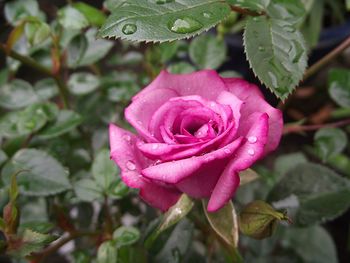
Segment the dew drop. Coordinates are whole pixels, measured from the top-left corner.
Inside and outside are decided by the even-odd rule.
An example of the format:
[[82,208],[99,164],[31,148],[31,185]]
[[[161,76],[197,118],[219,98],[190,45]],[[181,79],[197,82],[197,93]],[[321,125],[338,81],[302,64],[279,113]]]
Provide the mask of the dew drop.
[[249,149],[248,152],[249,155],[253,156],[255,153],[254,149]]
[[131,141],[131,137],[128,135],[123,135],[122,137],[125,141],[130,142]]
[[249,138],[248,136],[248,140],[250,143],[254,143],[257,142],[257,137],[255,136],[250,136]]
[[191,33],[198,30],[204,26],[201,23],[194,19],[189,17],[182,17],[184,18],[179,18],[174,21],[170,23],[169,23],[168,27],[171,31],[176,33],[183,34]]
[[137,26],[134,24],[125,24],[122,29],[122,31],[125,35],[129,35],[134,34],[137,30]]
[[158,144],[153,144],[152,147],[153,150],[157,149],[159,147]]
[[136,166],[134,162],[133,161],[129,161],[126,163],[126,167],[131,171],[134,171],[136,168]]
[[258,49],[258,50],[262,52],[263,51],[265,51],[265,48],[263,46],[259,46]]
[[224,151],[226,154],[230,154],[231,152],[231,150],[227,148],[225,148]]
[[211,18],[213,15],[214,14],[208,11],[204,12],[203,11],[202,16],[206,18]]
[[33,129],[35,126],[35,122],[31,120],[32,121],[28,121],[25,123],[25,127],[29,129]]

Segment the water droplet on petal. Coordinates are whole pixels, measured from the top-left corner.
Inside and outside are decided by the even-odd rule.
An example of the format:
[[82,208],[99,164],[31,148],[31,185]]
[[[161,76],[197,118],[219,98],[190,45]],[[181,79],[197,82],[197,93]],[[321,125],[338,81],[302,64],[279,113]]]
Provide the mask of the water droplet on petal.
[[130,142],[131,141],[131,137],[128,135],[123,135],[123,137],[122,137],[125,141]]
[[231,152],[231,150],[227,148],[225,148],[224,151],[226,154],[230,154]]
[[257,142],[257,137],[255,136],[250,136],[249,138],[248,136],[248,140],[250,143],[254,143]]
[[203,11],[202,16],[206,18],[211,18],[213,14],[214,13],[212,13],[208,11],[204,12]]
[[152,147],[153,150],[157,149],[159,147],[158,144],[153,144]]
[[255,153],[254,149],[249,149],[248,152],[249,155],[253,156]]
[[157,161],[153,164],[156,165],[157,165],[161,163],[161,160],[155,160]]
[[198,30],[202,28],[203,26],[201,23],[194,19],[189,17],[182,17],[184,18],[179,18],[169,24],[168,27],[171,31],[176,33],[183,34],[191,33]]
[[134,24],[125,24],[122,29],[122,32],[127,35],[129,35],[134,34],[137,30],[137,26]]
[[134,162],[133,161],[129,161],[126,163],[126,167],[131,171],[134,171],[136,168],[136,166]]

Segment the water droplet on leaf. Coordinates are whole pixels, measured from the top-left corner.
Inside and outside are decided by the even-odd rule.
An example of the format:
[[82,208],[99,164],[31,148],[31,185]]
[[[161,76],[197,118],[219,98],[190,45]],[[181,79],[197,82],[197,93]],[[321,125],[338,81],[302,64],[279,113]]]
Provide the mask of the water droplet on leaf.
[[204,12],[203,11],[202,16],[206,18],[211,18],[213,14],[214,13],[212,13],[208,11]]
[[263,51],[265,51],[265,48],[263,46],[259,46],[258,49],[258,50],[262,52]]
[[194,19],[189,17],[184,17],[182,18],[176,19],[176,20],[168,25],[169,29],[173,32],[181,34],[191,33],[198,30],[204,26],[201,23]]
[[134,24],[125,24],[122,29],[122,32],[127,35],[129,35],[134,34],[137,30],[137,26]]

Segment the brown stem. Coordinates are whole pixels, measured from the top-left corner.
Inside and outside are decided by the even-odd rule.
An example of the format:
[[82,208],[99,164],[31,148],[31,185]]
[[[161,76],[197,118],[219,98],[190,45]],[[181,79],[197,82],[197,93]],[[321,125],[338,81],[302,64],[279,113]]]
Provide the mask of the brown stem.
[[265,12],[259,12],[261,13],[257,12],[251,11],[250,10],[235,6],[231,6],[231,10],[244,15],[255,16],[260,16],[265,15]]
[[33,261],[38,263],[41,262],[50,255],[51,255],[57,251],[63,246],[69,242],[80,237],[87,236],[97,236],[101,234],[97,231],[98,232],[79,231],[80,232],[76,231],[78,232],[71,233],[66,237],[64,237],[59,240],[53,245],[46,248],[40,252],[34,254],[34,258],[36,259]]
[[337,122],[324,124],[314,125],[297,125],[285,126],[282,134],[297,133],[308,131],[314,131],[323,128],[335,127],[339,127],[347,125],[350,125],[350,119],[346,119],[346,120],[339,121]]
[[33,68],[39,72],[50,77],[54,79],[58,87],[60,95],[61,98],[64,106],[64,108],[69,108],[68,91],[68,89],[61,77],[57,74],[55,74],[49,69],[36,62],[35,60],[27,56],[22,55],[13,50],[8,51],[5,44],[0,43],[0,51],[3,51],[4,54],[15,59],[32,68]]
[[316,73],[322,68],[327,65],[327,64],[338,56],[346,49],[349,47],[350,47],[350,35],[348,38],[344,40],[341,44],[334,49],[325,56],[310,67],[307,69],[304,75],[303,81],[307,80],[310,77]]

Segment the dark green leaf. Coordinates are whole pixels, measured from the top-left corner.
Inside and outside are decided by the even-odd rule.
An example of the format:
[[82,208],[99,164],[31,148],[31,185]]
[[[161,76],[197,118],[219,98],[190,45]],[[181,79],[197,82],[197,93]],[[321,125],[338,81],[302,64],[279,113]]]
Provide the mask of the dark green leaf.
[[344,69],[332,69],[329,73],[329,93],[332,99],[340,106],[346,108],[350,108],[350,70]]
[[306,41],[311,48],[317,45],[321,31],[322,27],[324,11],[324,1],[308,1],[312,3],[312,5],[309,12],[302,25],[301,30]]
[[38,102],[39,99],[33,88],[29,83],[22,80],[16,79],[7,84],[3,85],[0,90],[0,107],[11,110],[18,109],[22,108],[31,104]]
[[189,54],[192,61],[201,69],[216,69],[225,61],[226,57],[227,49],[225,44],[223,40],[216,37],[210,34],[206,34],[195,38],[191,43],[189,49]]
[[96,262],[99,263],[117,263],[117,257],[118,253],[117,248],[114,242],[112,241],[105,241],[99,246],[97,254],[97,258]]
[[100,36],[105,37],[117,37],[130,40],[160,42],[176,40],[191,37],[204,31],[214,26],[226,17],[231,12],[228,4],[222,1],[216,0],[186,0],[181,2],[173,1],[156,1],[140,0],[138,1],[129,1],[113,9],[112,13],[100,30]]
[[0,168],[1,166],[8,158],[6,154],[3,150],[0,149]]
[[315,143],[316,148],[319,154],[323,161],[325,161],[332,156],[334,156],[337,154],[342,152],[345,148],[347,144],[347,136],[345,132],[338,128],[325,128],[321,129],[316,132],[314,137]]
[[[340,176],[331,170],[323,166],[309,163],[296,165],[296,167],[288,171],[286,175],[277,183],[271,191],[268,199],[273,202],[281,208],[297,208],[295,222],[301,225],[308,225],[333,219],[341,214],[350,207],[350,181]],[[288,199],[296,200],[288,204]]]
[[81,61],[87,49],[88,43],[87,39],[86,39],[85,35],[84,35],[79,34],[72,38],[67,47],[67,60],[68,66],[73,68],[77,66]]
[[284,154],[286,155],[281,155],[276,159],[274,167],[274,171],[278,177],[284,176],[289,170],[300,164],[308,162],[307,158],[306,157],[303,153],[299,152],[294,152],[296,153]]
[[29,43],[34,46],[37,45],[41,44],[50,37],[51,29],[49,25],[43,22],[39,21],[30,21],[25,24],[25,34]]
[[84,178],[74,183],[73,186],[75,193],[79,200],[85,201],[87,202],[91,202],[98,199],[98,200],[102,200],[103,198],[103,190],[99,185],[98,186],[94,180],[86,178]]
[[70,131],[83,122],[82,118],[78,113],[68,110],[61,110],[58,114],[57,118],[55,122],[44,129],[39,133],[40,137],[40,138],[47,139],[56,137]]
[[127,227],[123,226],[116,229],[113,234],[113,240],[114,240],[117,247],[119,247],[131,245],[138,241],[140,237],[140,233],[138,229],[134,227]]
[[113,46],[113,42],[106,40],[100,39],[96,39],[96,35],[97,31],[95,28],[92,28],[87,31],[85,35],[88,41],[88,46],[86,51],[83,57],[79,62],[79,66],[89,65],[95,63],[107,55],[107,54]]
[[272,19],[262,16],[248,19],[244,35],[244,41],[245,51],[251,67],[261,82],[265,84],[278,97],[283,101],[291,93],[298,84],[302,78],[307,64],[307,60],[306,49],[302,35],[293,25],[287,22],[279,20]]
[[58,20],[62,27],[66,28],[75,29],[81,29],[88,26],[89,22],[83,14],[75,8],[71,6],[66,6],[58,11]]
[[94,178],[94,179],[101,188],[105,191],[107,191],[110,187],[113,182],[117,180],[117,176],[119,172],[118,168],[115,164],[110,158],[110,154],[108,149],[102,149],[96,156],[92,165],[92,171],[91,171]]
[[152,245],[152,244],[159,235],[161,233],[164,231],[177,223],[187,215],[191,210],[194,204],[192,200],[185,194],[182,194],[182,195],[175,205],[172,206],[164,215],[161,221],[161,222],[157,228],[146,241],[146,247],[148,247]]
[[32,149],[22,149],[15,154],[10,161],[6,163],[2,170],[2,179],[8,185],[10,176],[15,172],[22,170],[24,170],[17,178],[21,193],[25,195],[38,196],[45,196],[60,193],[70,188],[70,184],[68,178],[68,173],[58,161],[43,151]]
[[4,10],[4,14],[6,19],[10,24],[14,26],[15,25],[21,20],[27,17],[32,16],[39,16],[39,8],[38,4],[36,0],[25,0],[27,1],[19,0],[14,0],[6,3]]
[[68,82],[68,86],[71,92],[76,95],[84,95],[89,93],[97,89],[100,83],[99,84],[99,79],[94,75],[90,73],[80,72],[79,73],[75,73],[71,75],[69,80]]
[[112,198],[120,199],[127,195],[129,191],[129,187],[121,180],[115,180],[110,186],[110,187],[107,193]]
[[36,82],[34,86],[34,90],[37,95],[41,101],[44,101],[50,99],[54,97],[58,94],[58,88],[56,83],[53,79],[49,78],[45,78],[47,79],[41,79],[40,81]]
[[80,11],[81,13],[85,15],[86,19],[88,20],[91,25],[100,26],[105,22],[106,18],[105,14],[101,11],[92,6],[87,4],[83,2],[78,2],[73,4],[73,7]]
[[287,22],[290,24],[295,25],[302,21],[305,14],[305,8],[301,0],[271,0],[270,4],[269,4],[267,9],[267,13],[271,18],[280,20],[281,21]]
[[195,67],[190,64],[186,62],[178,62],[170,65],[167,70],[171,73],[174,74],[182,74],[194,72],[196,70]]
[[259,200],[257,200],[250,203],[244,207],[239,216],[239,228],[242,233],[250,237],[257,239],[263,239],[271,236],[275,230],[278,221],[283,220],[288,220],[288,218],[282,213],[275,210],[268,204]]

